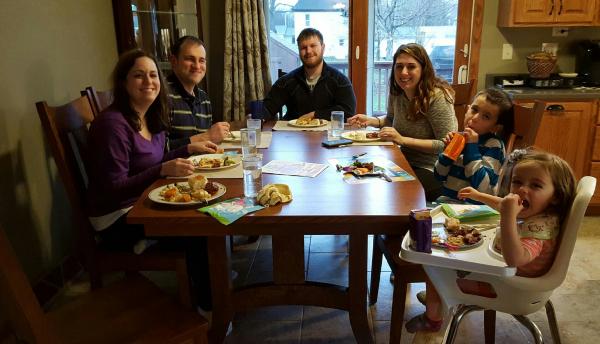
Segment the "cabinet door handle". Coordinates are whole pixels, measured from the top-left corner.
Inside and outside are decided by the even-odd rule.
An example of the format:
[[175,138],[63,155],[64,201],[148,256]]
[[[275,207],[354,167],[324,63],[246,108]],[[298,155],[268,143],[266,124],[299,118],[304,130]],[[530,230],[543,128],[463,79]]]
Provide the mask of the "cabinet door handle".
[[559,104],[554,104],[552,105],[548,105],[546,108],[547,111],[563,111],[565,110],[564,106],[563,106]]
[[548,15],[552,15],[554,8],[554,0],[551,0],[551,8],[548,14]]
[[563,0],[560,0],[560,5],[558,13],[558,15],[561,15],[563,7]]

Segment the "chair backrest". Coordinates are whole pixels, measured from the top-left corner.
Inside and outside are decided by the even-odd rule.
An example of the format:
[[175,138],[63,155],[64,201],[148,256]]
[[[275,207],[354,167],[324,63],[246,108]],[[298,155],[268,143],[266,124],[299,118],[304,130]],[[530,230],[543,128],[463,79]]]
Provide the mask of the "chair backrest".
[[22,268],[2,228],[0,226],[0,311],[4,314],[8,316],[9,328],[10,333],[18,338],[18,342],[33,343],[58,343],[55,333],[52,330]]
[[507,154],[511,152],[516,148],[522,148],[530,146],[534,144],[546,105],[546,103],[542,101],[537,100],[532,104],[514,104],[514,127],[513,132],[510,136],[506,145],[506,150]]
[[579,182],[577,186],[575,198],[567,216],[562,225],[559,237],[559,247],[552,266],[550,270],[543,276],[539,278],[540,282],[544,284],[549,288],[554,289],[564,282],[580,226],[591,198],[593,196],[596,186],[596,178],[589,176],[584,176]]
[[112,90],[104,91],[98,91],[93,87],[89,86],[80,92],[82,96],[86,96],[89,98],[92,108],[94,116],[96,116],[110,105],[113,103],[114,97]]
[[85,164],[86,164],[88,128],[94,117],[91,103],[87,97],[83,96],[62,106],[54,107],[48,106],[46,102],[38,102],[36,105],[45,135],[58,169],[59,175],[66,189],[78,231],[78,248],[86,255],[90,253],[94,246],[93,230],[86,215],[84,207],[85,203],[85,196],[88,182]]
[[473,90],[474,80],[472,80],[468,83],[462,84],[453,84],[451,85],[455,93],[454,107],[456,118],[457,116],[459,130],[464,130],[464,115],[466,112],[467,106],[471,104]]

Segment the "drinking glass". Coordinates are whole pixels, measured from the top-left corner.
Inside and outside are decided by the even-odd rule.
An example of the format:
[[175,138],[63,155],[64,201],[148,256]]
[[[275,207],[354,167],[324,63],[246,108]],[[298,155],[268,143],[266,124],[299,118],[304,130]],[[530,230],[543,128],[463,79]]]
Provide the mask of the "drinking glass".
[[330,140],[334,140],[339,139],[343,131],[344,127],[344,112],[342,111],[332,111],[331,113],[330,128],[328,131],[328,139]]
[[249,154],[243,156],[242,161],[243,172],[244,192],[244,197],[256,197],[258,193],[262,187],[262,154]]
[[247,128],[252,129],[257,129],[257,146],[260,145],[261,141],[261,130],[262,120],[260,119],[256,119],[249,117],[247,120]]
[[245,156],[249,154],[257,154],[257,137],[259,130],[255,129],[248,128],[244,128],[240,130],[242,151],[242,155]]

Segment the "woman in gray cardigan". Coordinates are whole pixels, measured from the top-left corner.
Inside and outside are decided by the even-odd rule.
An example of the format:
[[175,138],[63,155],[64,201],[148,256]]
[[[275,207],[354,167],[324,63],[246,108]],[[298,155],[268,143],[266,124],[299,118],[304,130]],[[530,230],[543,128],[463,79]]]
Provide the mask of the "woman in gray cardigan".
[[414,43],[401,45],[394,54],[392,70],[390,77],[390,93],[388,99],[387,116],[369,117],[363,114],[358,114],[352,117],[347,121],[351,125],[363,127],[370,126],[381,128],[379,135],[384,141],[392,141],[400,146],[405,156],[425,190],[427,201],[433,201],[441,195],[441,184],[433,177],[433,169],[439,153],[443,151],[445,146],[442,140],[449,132],[457,130],[458,126],[453,106],[454,100],[454,92],[449,84],[443,79],[436,77],[434,69],[425,49],[421,45]]

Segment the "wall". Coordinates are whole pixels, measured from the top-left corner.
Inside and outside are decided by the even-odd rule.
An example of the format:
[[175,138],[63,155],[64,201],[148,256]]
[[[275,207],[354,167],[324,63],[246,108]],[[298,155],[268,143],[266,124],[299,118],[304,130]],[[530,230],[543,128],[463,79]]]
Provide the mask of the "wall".
[[[497,28],[498,0],[485,0],[484,25],[482,35],[482,42],[480,58],[480,63],[478,77],[478,89],[484,88],[486,73],[527,73],[526,57],[530,52],[540,51],[542,42],[555,42],[559,44],[558,59],[557,63],[558,71],[570,72],[574,71],[575,59],[573,55],[573,42],[585,39],[600,39],[600,28],[596,27],[590,28],[570,28],[569,32],[567,37],[552,37],[552,28]],[[501,60],[502,44],[511,43],[514,49],[512,60]]]
[[50,268],[56,266],[71,250],[72,236],[68,203],[49,150],[45,142],[34,102],[45,100],[51,105],[63,104],[79,96],[79,91],[90,84],[102,90],[109,88],[109,75],[117,59],[116,43],[111,2],[94,0],[62,0],[44,1],[24,0],[20,1],[3,1],[0,13],[0,74],[3,79],[0,88],[0,223],[7,233],[30,279],[35,279]]
[[220,121],[223,117],[223,92],[224,84],[223,80],[224,58],[224,51],[225,23],[224,19],[225,9],[225,1],[219,1],[201,0],[201,5],[203,28],[203,38],[207,47],[207,70],[206,77],[208,86],[207,87],[213,110],[213,121]]

